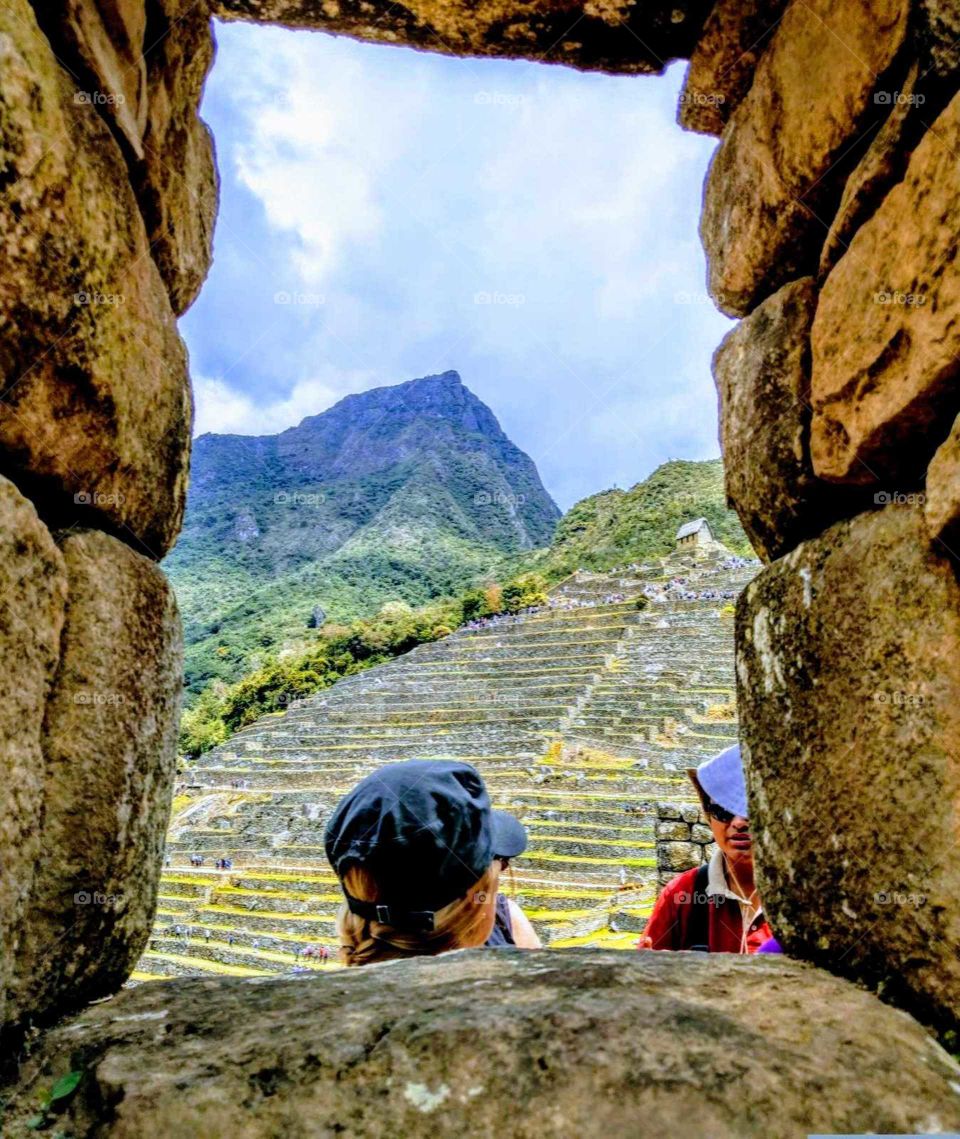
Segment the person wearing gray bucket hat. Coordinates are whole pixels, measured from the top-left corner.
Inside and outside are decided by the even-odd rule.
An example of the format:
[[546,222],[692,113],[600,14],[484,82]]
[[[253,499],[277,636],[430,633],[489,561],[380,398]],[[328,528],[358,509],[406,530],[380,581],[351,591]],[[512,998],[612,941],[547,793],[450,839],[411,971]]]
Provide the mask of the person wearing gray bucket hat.
[[746,789],[740,748],[737,744],[686,771],[695,788],[716,845],[709,862],[678,875],[663,888],[637,948],[746,953],[756,952],[772,938],[755,885]]
[[346,897],[337,921],[342,961],[353,966],[398,957],[441,953],[456,948],[509,945],[539,947],[539,939],[517,904],[498,892],[500,872],[528,845],[525,827],[509,813],[493,810],[482,778],[473,766],[459,761],[415,760],[390,763],[362,779],[336,806],[325,831],[325,851]]

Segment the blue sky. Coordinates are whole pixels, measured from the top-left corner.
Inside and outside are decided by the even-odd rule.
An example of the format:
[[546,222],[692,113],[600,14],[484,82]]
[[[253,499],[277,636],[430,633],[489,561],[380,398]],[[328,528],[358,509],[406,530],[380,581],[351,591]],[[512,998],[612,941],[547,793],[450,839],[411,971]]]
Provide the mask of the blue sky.
[[495,413],[511,438],[535,459],[547,488],[564,510],[582,496],[613,485],[630,486],[667,458],[707,458],[719,454],[710,356],[730,323],[708,303],[697,226],[703,177],[716,140],[683,132],[674,121],[683,65],[658,78],[615,78],[520,62],[454,59],[307,32],[220,24],[218,58],[208,82],[202,112],[215,133],[222,186],[213,267],[199,299],[179,323],[190,350],[198,430],[257,434],[278,431],[354,392],[454,368]]

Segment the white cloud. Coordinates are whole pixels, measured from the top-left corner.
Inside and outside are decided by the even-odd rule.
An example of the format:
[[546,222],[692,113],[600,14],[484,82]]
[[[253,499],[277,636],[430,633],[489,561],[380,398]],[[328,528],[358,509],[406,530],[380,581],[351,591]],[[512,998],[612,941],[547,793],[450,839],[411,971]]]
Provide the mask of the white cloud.
[[378,183],[391,164],[408,153],[404,141],[419,118],[422,93],[416,85],[390,85],[387,91],[364,71],[363,59],[340,52],[319,52],[322,66],[318,67],[318,36],[274,34],[260,42],[251,69],[245,69],[234,102],[246,122],[246,136],[233,153],[238,180],[259,198],[273,227],[294,235],[300,246],[293,251],[293,264],[303,282],[314,286],[330,278],[354,244],[375,242],[385,223]]
[[345,387],[343,375],[339,376],[336,388],[327,381],[316,379],[300,380],[283,398],[267,401],[261,396],[253,397],[240,391],[221,378],[193,376],[195,408],[194,434],[215,433],[260,435],[276,433],[299,423],[303,418],[321,413],[350,391],[359,391],[376,385],[375,378],[367,374],[359,373],[349,378]]

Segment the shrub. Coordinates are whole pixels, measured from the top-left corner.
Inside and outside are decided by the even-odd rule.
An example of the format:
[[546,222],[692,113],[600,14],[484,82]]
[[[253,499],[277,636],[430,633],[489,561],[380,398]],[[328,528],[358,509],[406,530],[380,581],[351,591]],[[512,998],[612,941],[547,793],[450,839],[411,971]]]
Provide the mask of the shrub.
[[503,587],[502,595],[503,599],[503,611],[515,613],[527,608],[546,604],[546,582],[540,574],[530,573],[518,576]]

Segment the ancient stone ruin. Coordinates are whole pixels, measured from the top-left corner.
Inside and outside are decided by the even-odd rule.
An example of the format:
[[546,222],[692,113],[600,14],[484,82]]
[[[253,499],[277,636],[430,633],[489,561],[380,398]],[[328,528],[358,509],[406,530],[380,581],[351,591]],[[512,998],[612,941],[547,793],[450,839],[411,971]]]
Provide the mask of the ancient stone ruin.
[[[127,992],[35,1042],[13,1108],[12,1135],[35,1110],[35,1088],[83,1065],[68,1112],[71,1135],[393,1134],[370,1101],[394,1104],[403,1134],[467,1133],[472,1120],[513,1120],[513,1134],[623,1133],[657,1104],[660,1125],[709,1135],[960,1128],[958,1070],[913,1021],[827,973],[858,979],[943,1034],[960,1028],[960,702],[960,278],[955,269],[960,229],[960,10],[948,0],[686,0],[604,4],[357,0],[68,0],[61,4],[8,0],[0,8],[0,321],[4,397],[0,417],[0,549],[8,687],[0,712],[0,911],[2,1020],[15,1060],[24,1034],[118,990],[147,945],[173,780],[181,646],[175,603],[156,564],[178,534],[188,471],[191,407],[186,355],[174,323],[198,292],[208,266],[218,190],[210,136],[195,112],[214,49],[209,17],[280,23],[457,54],[519,57],[625,74],[658,73],[671,58],[690,59],[679,121],[720,138],[706,184],[701,232],[715,303],[740,321],[714,357],[729,495],[766,565],[737,606],[737,686],[763,894],[774,927],[797,962],[642,960],[586,953],[409,963],[312,982],[193,981]],[[750,1064],[736,1068],[715,1040],[737,1038]],[[512,994],[514,1012],[508,1033],[496,1008]]]

